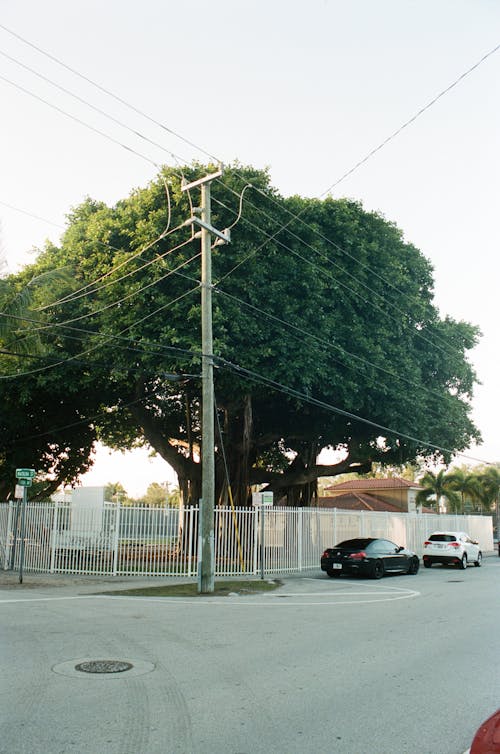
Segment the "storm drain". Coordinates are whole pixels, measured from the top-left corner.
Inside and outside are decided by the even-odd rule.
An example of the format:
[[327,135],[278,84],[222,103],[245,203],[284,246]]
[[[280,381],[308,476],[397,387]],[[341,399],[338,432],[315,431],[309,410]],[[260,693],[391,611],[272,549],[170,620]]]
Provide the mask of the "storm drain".
[[458,579],[454,580],[448,580],[448,583],[463,583],[463,580],[461,579]]
[[132,658],[128,658],[120,660],[110,659],[95,659],[91,657],[78,657],[71,660],[56,664],[51,668],[55,673],[76,679],[80,679],[81,683],[87,679],[89,683],[94,681],[113,682],[114,678],[118,683],[120,679],[128,679],[150,673],[156,669],[153,663],[138,659]]
[[90,660],[75,665],[75,670],[86,673],[95,674],[101,674],[120,673],[128,671],[133,668],[133,664],[125,661],[111,660]]

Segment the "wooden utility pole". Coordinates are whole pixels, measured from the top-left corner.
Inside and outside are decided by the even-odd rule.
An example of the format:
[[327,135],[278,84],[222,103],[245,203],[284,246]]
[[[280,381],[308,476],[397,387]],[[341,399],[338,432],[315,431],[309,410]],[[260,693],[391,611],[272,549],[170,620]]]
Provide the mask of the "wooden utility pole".
[[211,226],[211,198],[210,183],[223,174],[221,170],[189,184],[182,184],[182,190],[186,191],[197,186],[201,186],[201,218],[195,215],[187,222],[200,226],[201,246],[201,332],[202,358],[202,435],[201,452],[202,474],[202,497],[200,501],[199,535],[198,540],[198,592],[203,593],[213,593],[215,572],[214,544],[215,450],[213,363],[212,300],[211,252],[213,234],[220,240],[216,243],[228,243],[230,239],[229,231],[222,233]]

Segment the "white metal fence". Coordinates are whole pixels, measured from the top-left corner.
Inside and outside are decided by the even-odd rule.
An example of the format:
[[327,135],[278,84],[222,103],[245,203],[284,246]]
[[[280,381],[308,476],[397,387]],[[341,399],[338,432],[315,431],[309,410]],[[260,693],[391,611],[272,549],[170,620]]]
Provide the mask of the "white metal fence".
[[[82,509],[69,504],[27,503],[25,511],[24,546],[24,571],[51,573],[197,577],[198,509],[154,508],[136,508],[106,504],[102,508]],[[296,508],[236,509],[217,508],[214,515],[216,576],[289,573],[318,568],[322,550],[345,539],[361,536],[385,537],[422,555],[423,543],[431,531],[442,529],[466,531],[479,542],[484,553],[493,551],[492,517],[346,511],[338,509]],[[18,568],[21,548],[21,526],[20,503],[1,503],[0,508],[0,569]]]

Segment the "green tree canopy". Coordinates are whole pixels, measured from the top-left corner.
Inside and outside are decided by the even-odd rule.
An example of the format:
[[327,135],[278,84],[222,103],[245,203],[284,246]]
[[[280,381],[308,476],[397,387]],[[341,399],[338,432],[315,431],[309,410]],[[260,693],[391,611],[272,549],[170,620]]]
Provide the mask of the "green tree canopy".
[[[467,356],[479,336],[475,326],[440,316],[433,302],[432,266],[395,225],[351,200],[283,198],[271,186],[267,172],[234,165],[212,187],[212,224],[221,230],[234,224],[231,244],[213,247],[213,310],[215,389],[218,422],[216,458],[218,496],[224,495],[226,465],[236,504],[246,504],[251,484],[265,484],[293,505],[309,502],[319,476],[369,469],[372,462],[400,465],[420,457],[448,458],[481,438],[469,415],[475,375]],[[71,269],[72,275],[37,287],[33,308],[47,355],[46,363],[1,361],[0,398],[17,388],[31,407],[37,397],[47,404],[45,444],[49,448],[57,435],[66,441],[66,451],[56,443],[54,452],[71,456],[76,433],[81,436],[82,460],[97,436],[110,447],[128,448],[147,443],[176,470],[184,501],[197,502],[200,495],[200,342],[199,241],[185,222],[198,198],[181,191],[179,169],[165,169],[160,177],[111,207],[89,198],[71,212],[60,246],[48,244],[35,261],[14,279],[20,291],[35,277],[54,270]],[[329,446],[344,455],[342,462],[318,465],[318,453]],[[189,182],[214,169],[193,164],[182,169]],[[63,398],[66,421],[52,417],[51,406]],[[9,420],[22,405],[16,397],[8,407]],[[78,431],[59,427],[79,416]],[[78,473],[76,462],[66,476]]]

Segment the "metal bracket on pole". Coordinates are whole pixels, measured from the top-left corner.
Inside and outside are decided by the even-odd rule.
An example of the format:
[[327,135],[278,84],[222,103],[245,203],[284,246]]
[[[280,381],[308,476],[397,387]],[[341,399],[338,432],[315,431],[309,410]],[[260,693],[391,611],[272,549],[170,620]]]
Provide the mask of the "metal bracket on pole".
[[221,169],[215,173],[210,174],[203,177],[190,183],[186,183],[184,178],[182,179],[181,186],[181,191],[187,191],[218,178],[223,175],[223,169]]
[[230,229],[227,229],[223,232],[218,230],[211,225],[204,222],[200,217],[194,216],[184,222],[183,225],[187,226],[193,224],[195,224],[206,230],[211,234],[214,235],[224,243],[230,243],[231,239]]

